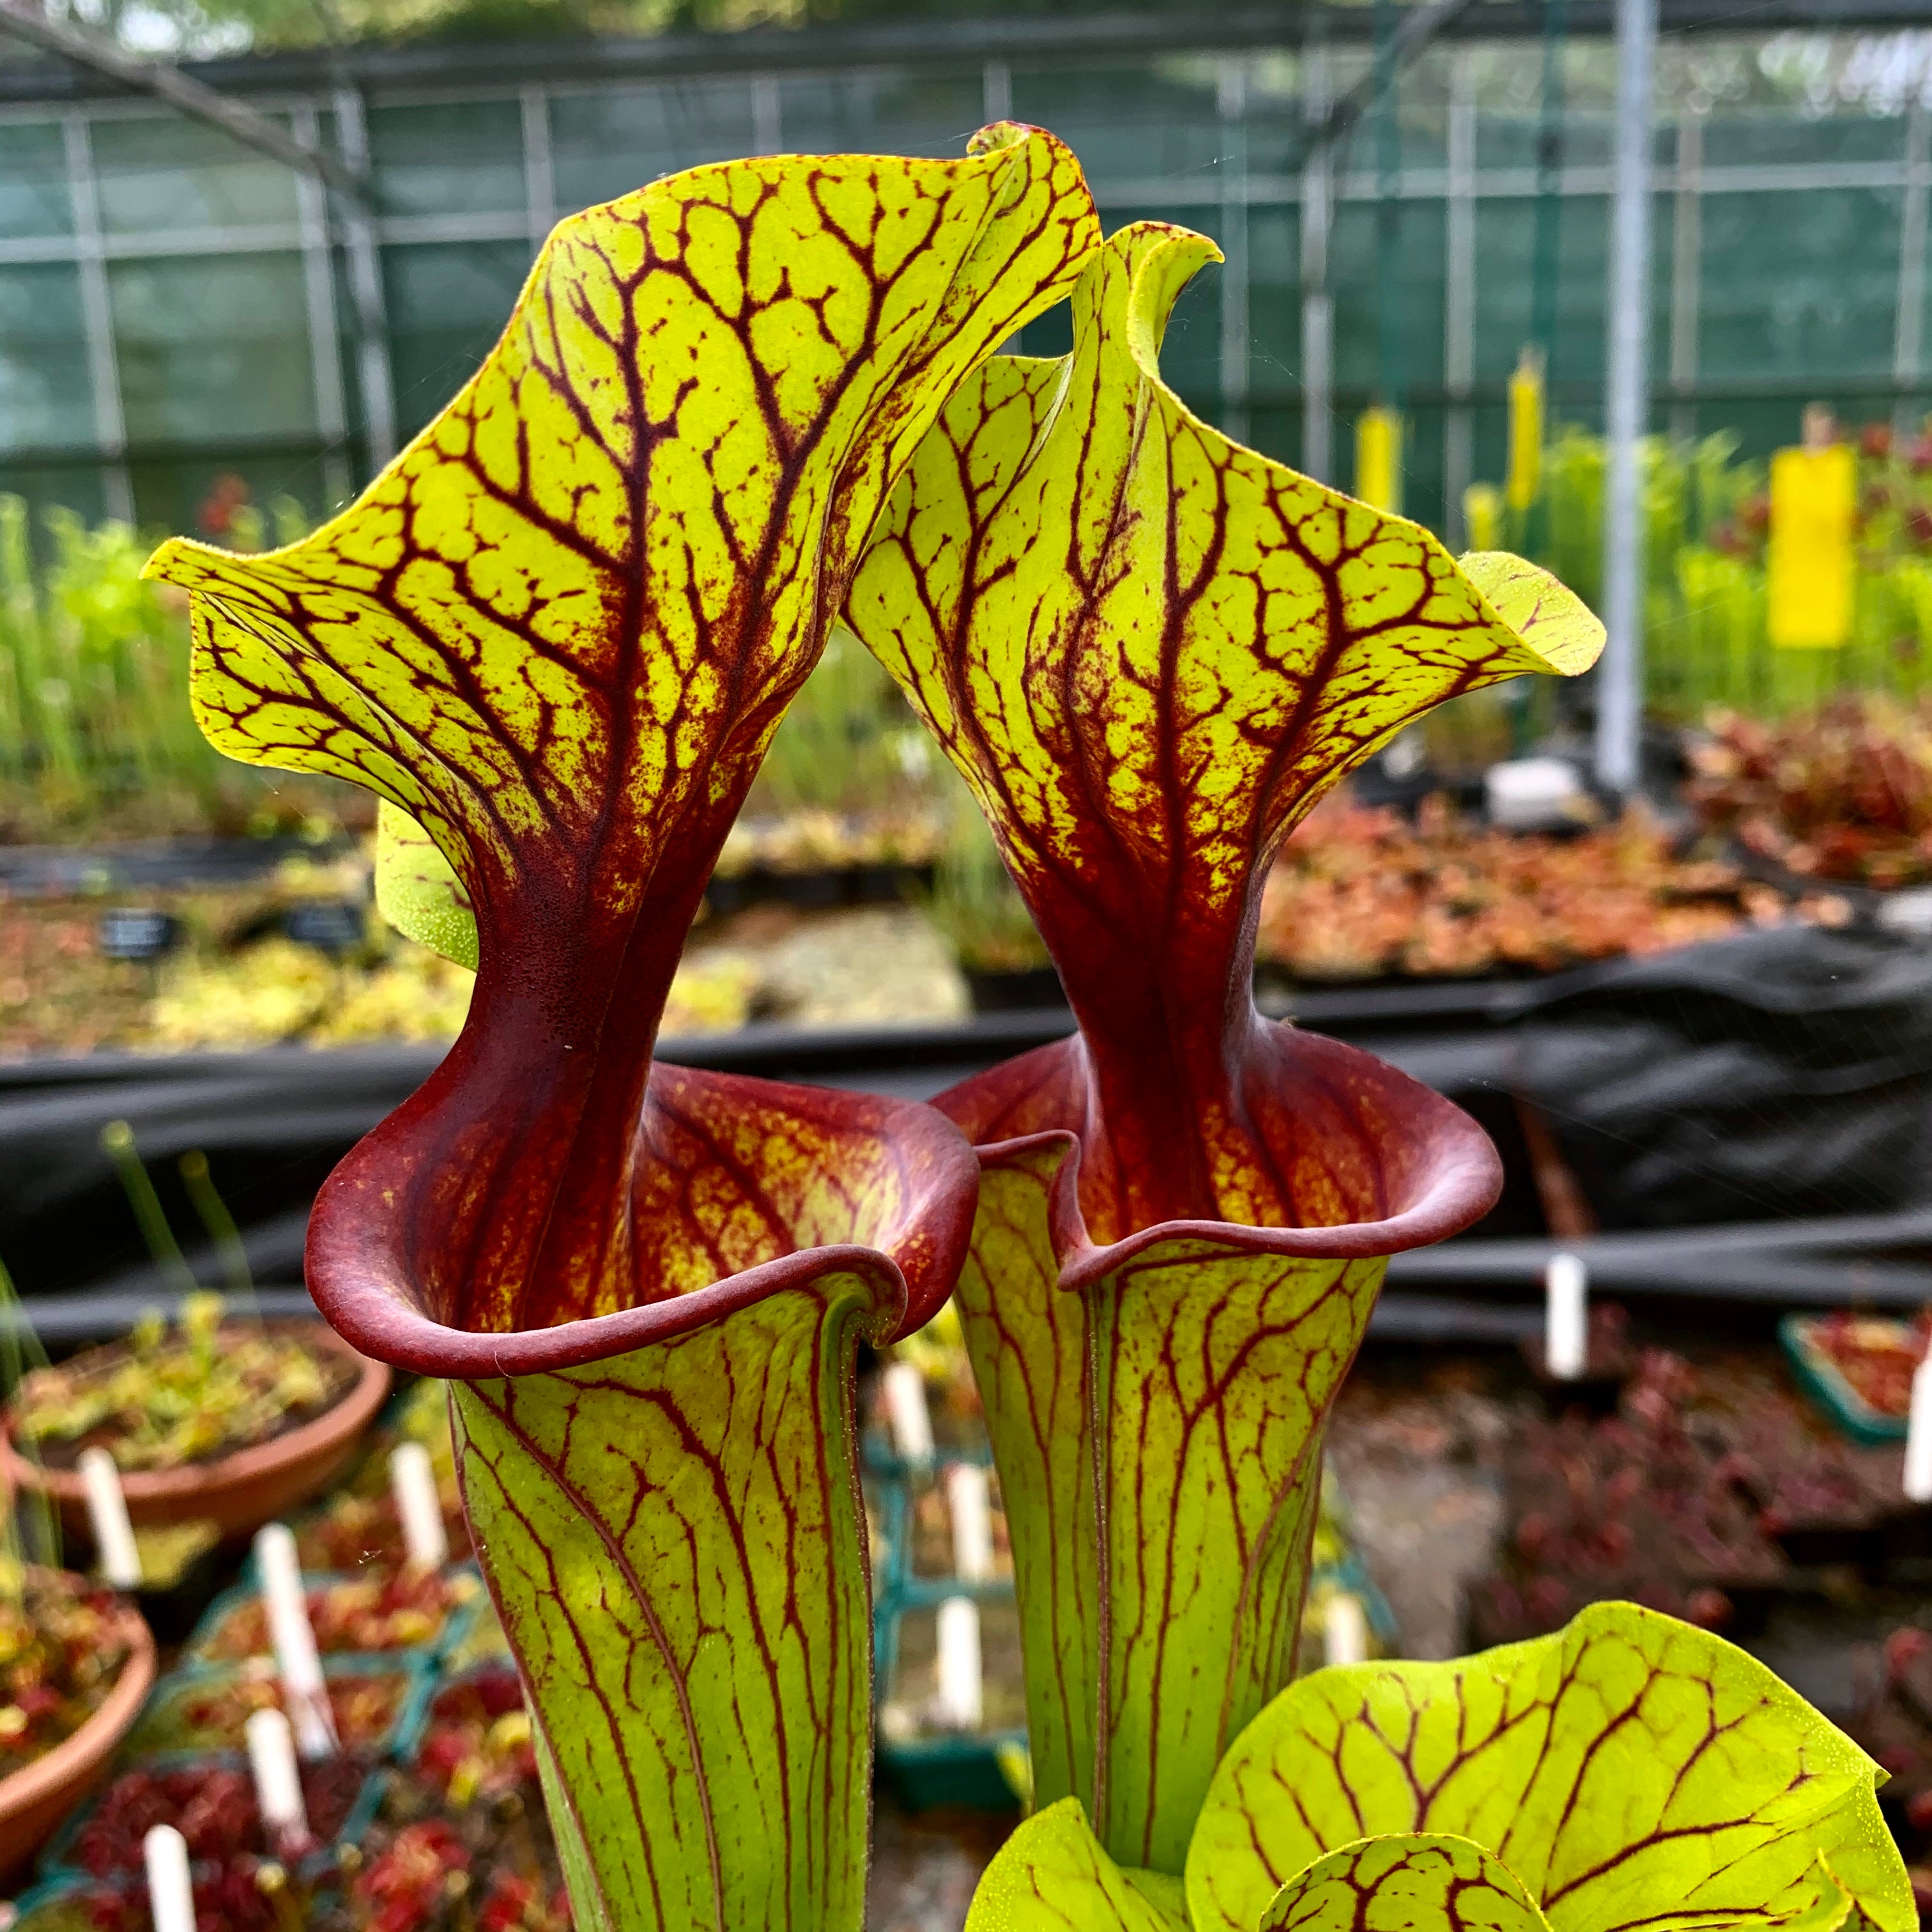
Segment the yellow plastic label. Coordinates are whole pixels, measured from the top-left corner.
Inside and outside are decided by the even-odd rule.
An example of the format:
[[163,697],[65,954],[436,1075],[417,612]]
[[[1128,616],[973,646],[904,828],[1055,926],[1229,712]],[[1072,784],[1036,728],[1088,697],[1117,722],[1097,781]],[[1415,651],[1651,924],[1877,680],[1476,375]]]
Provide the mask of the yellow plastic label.
[[1492,551],[1502,549],[1503,493],[1491,483],[1474,483],[1466,489],[1463,499],[1465,540],[1467,548],[1473,551]]
[[1540,358],[1526,351],[1510,379],[1508,386],[1508,452],[1505,493],[1510,508],[1520,512],[1527,510],[1534,501],[1540,489],[1541,459],[1544,442],[1545,382]]
[[1843,646],[1852,634],[1854,604],[1854,535],[1856,494],[1855,454],[1850,446],[1840,442],[1818,450],[1788,448],[1774,454],[1770,470],[1770,520],[1767,555],[1768,634],[1773,646],[1788,649],[1828,649]]
[[1380,405],[1364,410],[1356,424],[1355,496],[1364,503],[1394,514],[1400,513],[1402,422],[1398,413]]

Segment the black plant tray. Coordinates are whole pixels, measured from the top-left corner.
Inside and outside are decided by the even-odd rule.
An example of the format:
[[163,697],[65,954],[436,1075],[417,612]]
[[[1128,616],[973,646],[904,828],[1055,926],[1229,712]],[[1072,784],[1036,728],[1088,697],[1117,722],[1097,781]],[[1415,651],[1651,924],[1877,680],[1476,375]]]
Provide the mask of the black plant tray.
[[1884,1523],[1876,1519],[1809,1520],[1794,1523],[1774,1532],[1774,1539],[1794,1567],[1800,1568],[1850,1568],[1864,1574],[1876,1574],[1885,1559],[1886,1539]]
[[868,863],[794,872],[759,866],[728,876],[714,875],[706,887],[705,902],[714,916],[724,916],[758,904],[780,903],[805,910],[826,910],[860,905],[898,904],[932,890],[934,872],[932,864]]
[[1005,970],[962,967],[974,1012],[981,1015],[1055,1010],[1069,1011],[1064,992],[1056,968],[1049,964],[1030,968]]
[[352,840],[338,838],[316,842],[290,836],[268,838],[184,838],[103,846],[0,845],[0,888],[18,897],[62,897],[142,887],[154,889],[246,884],[271,874],[284,860],[296,856],[325,861],[353,849]]

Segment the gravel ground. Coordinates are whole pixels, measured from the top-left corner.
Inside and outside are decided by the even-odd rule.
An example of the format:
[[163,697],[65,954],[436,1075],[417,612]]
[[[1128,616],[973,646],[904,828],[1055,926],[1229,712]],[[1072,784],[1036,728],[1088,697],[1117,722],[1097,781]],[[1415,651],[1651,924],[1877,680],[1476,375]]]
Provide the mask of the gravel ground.
[[1337,1400],[1328,1443],[1346,1499],[1358,1550],[1396,1619],[1401,1655],[1421,1659],[1447,1658],[1463,1654],[1466,1586],[1492,1568],[1503,1526],[1502,1503],[1494,1472],[1508,1424],[1504,1405],[1472,1386],[1453,1363],[1417,1375],[1360,1362]]
[[868,1888],[867,1932],[961,1932],[978,1878],[1018,1820],[1018,1814],[987,1814],[955,1808],[909,1816],[882,1795],[875,1802],[872,1860]]
[[970,1006],[964,982],[945,943],[922,913],[910,907],[868,907],[812,914],[775,905],[758,908],[699,929],[686,951],[686,962],[693,967],[740,957],[754,978],[750,1008],[754,1017],[827,1027],[954,1021],[967,1016]]

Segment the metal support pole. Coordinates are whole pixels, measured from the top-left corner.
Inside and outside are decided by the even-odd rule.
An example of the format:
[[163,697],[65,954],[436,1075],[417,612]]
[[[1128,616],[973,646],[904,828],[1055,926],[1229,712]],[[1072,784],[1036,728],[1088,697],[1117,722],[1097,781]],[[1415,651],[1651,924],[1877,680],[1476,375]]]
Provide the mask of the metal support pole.
[[540,250],[556,220],[553,154],[546,90],[540,85],[528,84],[520,90],[526,220],[532,254]]
[[[1333,210],[1333,146],[1322,140],[1314,143],[1303,166],[1301,187],[1300,273],[1302,296],[1301,359],[1304,415],[1301,466],[1305,473],[1318,481],[1328,482],[1333,472],[1333,304],[1328,283],[1329,234]],[[1325,48],[1311,44],[1304,51],[1305,114],[1311,128],[1324,124],[1329,114],[1329,62]]]
[[131,54],[108,39],[46,14],[35,0],[0,0],[0,29],[130,88],[151,94],[182,112],[218,128],[238,141],[299,172],[314,176],[346,196],[365,199],[369,191],[366,178],[325,152],[292,137],[278,124],[248,105],[220,93],[164,62]]
[[74,218],[77,272],[106,514],[116,520],[132,523],[135,508],[126,452],[124,414],[99,209],[99,200],[87,120],[80,110],[70,110],[63,118],[66,172]]
[[[350,201],[341,208],[348,275],[356,322],[357,362],[371,472],[381,470],[397,452],[397,433],[392,366],[388,353],[386,303],[373,221],[365,206]],[[361,94],[352,85],[338,88],[334,99],[338,145],[349,166],[360,174],[369,166],[368,139]]]
[[1220,277],[1221,304],[1219,361],[1222,428],[1233,440],[1244,443],[1252,440],[1249,412],[1250,263],[1246,127],[1246,63],[1238,56],[1222,59],[1217,70],[1217,104],[1221,142],[1221,243],[1224,260]]
[[1894,374],[1902,390],[1894,405],[1894,429],[1901,437],[1911,434],[1918,410],[1918,399],[1904,393],[1906,386],[1916,385],[1922,369],[1925,301],[1928,186],[1928,114],[1923,103],[1914,103],[1907,121],[1906,179],[1901,212],[1900,254],[1895,314]]
[[[322,441],[322,514],[325,518],[348,502],[355,486],[346,453],[346,414],[325,188],[319,176],[302,172],[294,176],[300,229],[306,322],[309,334],[316,425]],[[292,124],[297,139],[311,148],[319,145],[318,115],[313,104],[303,104],[295,109]]]
[[753,76],[751,82],[754,152],[760,155],[774,155],[783,152],[780,89],[776,75],[763,72]]
[[1473,415],[1471,398],[1474,371],[1476,110],[1473,57],[1466,48],[1454,55],[1448,126],[1444,363],[1448,405],[1444,427],[1444,482],[1446,524],[1451,548],[1460,549],[1466,542],[1462,500],[1473,478]]
[[1540,122],[1536,151],[1536,199],[1534,220],[1530,341],[1543,352],[1546,380],[1553,380],[1557,365],[1558,284],[1560,274],[1561,230],[1568,88],[1565,66],[1568,28],[1568,0],[1544,0]]
[[1402,266],[1400,184],[1401,157],[1396,72],[1389,52],[1395,29],[1394,0],[1373,0],[1376,69],[1382,76],[1372,106],[1375,146],[1377,312],[1377,402],[1400,415],[1405,404],[1401,337],[1402,318],[1399,282]]
[[982,70],[982,116],[987,125],[1009,119],[1013,116],[1010,65],[1005,60],[992,59],[985,62]]
[[1604,528],[1603,613],[1607,637],[1598,674],[1596,769],[1600,783],[1618,794],[1634,790],[1639,780],[1642,700],[1642,565],[1640,520],[1640,445],[1648,416],[1647,338],[1651,296],[1651,124],[1658,0],[1616,0],[1617,94],[1611,216],[1605,412],[1608,455]]
[[1694,383],[1697,373],[1701,292],[1701,182],[1704,111],[1694,107],[1680,121],[1677,134],[1676,192],[1674,195],[1669,375],[1674,398],[1670,418],[1671,436],[1675,441],[1688,442],[1695,434],[1695,406],[1685,394]]
[[1342,99],[1330,105],[1324,96],[1322,113],[1309,119],[1305,137],[1310,148],[1342,146],[1362,116],[1394,88],[1400,74],[1423,51],[1472,9],[1476,0],[1420,0],[1402,8],[1400,20],[1389,32],[1386,17],[1374,25],[1375,52],[1369,70]]

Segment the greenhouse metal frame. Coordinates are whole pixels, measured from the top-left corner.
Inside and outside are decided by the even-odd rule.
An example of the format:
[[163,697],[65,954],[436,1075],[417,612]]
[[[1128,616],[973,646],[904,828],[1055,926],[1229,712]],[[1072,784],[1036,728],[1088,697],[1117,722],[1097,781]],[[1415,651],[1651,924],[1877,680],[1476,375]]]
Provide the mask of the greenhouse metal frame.
[[[192,70],[373,176],[374,212],[175,112],[52,63],[0,68],[0,485],[82,510],[179,526],[213,476],[234,468],[314,508],[338,502],[444,402],[496,333],[534,250],[558,216],[673,168],[730,154],[843,146],[950,152],[974,124],[1013,113],[1055,127],[1082,153],[1107,218],[1166,215],[1214,235],[1226,261],[1178,312],[1167,365],[1184,394],[1228,428],[1318,476],[1348,481],[1350,418],[1388,391],[1412,418],[1409,508],[1456,535],[1463,487],[1499,467],[1504,381],[1528,328],[1520,246],[1540,193],[1559,198],[1568,286],[1553,389],[1558,413],[1594,418],[1601,386],[1600,250],[1610,174],[1605,113],[1587,104],[1565,113],[1561,167],[1538,165],[1534,106],[1502,112],[1481,99],[1485,58],[1544,32],[1541,4],[1472,5],[1396,85],[1389,122],[1330,148],[1309,135],[1370,62],[1367,8],[1295,9],[1198,17],[800,32],[573,46],[350,53],[206,64]],[[1814,392],[1864,414],[1901,413],[1932,393],[1925,347],[1932,122],[1922,95],[1902,111],[1772,118],[1660,107],[1653,179],[1658,232],[1653,420],[1682,434],[1753,417],[1767,443]],[[1712,270],[1713,226],[1776,251],[1796,195],[1832,218],[1850,269],[1818,268],[1789,331],[1807,353],[1714,356],[1733,274]],[[1666,35],[1902,26],[1924,16],[1900,8],[1666,8]],[[1389,206],[1401,212],[1402,287],[1376,286]],[[1601,45],[1606,10],[1570,6],[1571,45]],[[1028,332],[1028,348],[1058,346],[1052,318]]]

